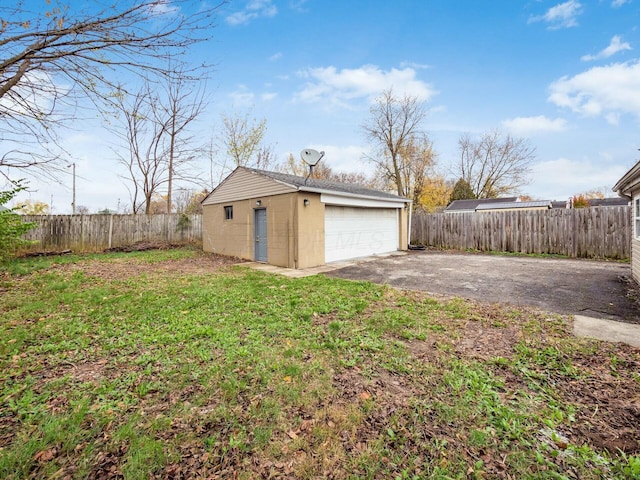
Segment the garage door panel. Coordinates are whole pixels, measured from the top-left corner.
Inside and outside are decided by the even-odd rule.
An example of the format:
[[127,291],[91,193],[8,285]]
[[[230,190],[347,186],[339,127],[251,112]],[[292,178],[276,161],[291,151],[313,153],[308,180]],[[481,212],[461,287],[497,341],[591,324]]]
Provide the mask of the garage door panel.
[[364,208],[333,206],[327,205],[325,209],[325,261],[330,262],[394,251],[398,249],[398,210],[387,208]]

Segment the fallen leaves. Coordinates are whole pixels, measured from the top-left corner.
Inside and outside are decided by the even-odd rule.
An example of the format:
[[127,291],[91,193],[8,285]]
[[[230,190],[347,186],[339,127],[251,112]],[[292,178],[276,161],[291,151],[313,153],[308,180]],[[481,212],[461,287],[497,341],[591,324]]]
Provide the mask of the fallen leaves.
[[52,447],[47,449],[39,451],[33,458],[34,461],[41,463],[48,462],[54,459],[57,455],[58,451],[56,447]]

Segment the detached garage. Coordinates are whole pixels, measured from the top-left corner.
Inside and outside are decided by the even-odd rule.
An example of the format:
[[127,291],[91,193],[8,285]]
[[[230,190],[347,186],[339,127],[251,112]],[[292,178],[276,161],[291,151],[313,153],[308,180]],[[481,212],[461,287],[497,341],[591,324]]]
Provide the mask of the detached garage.
[[238,167],[203,200],[203,247],[205,251],[234,256],[289,268],[307,268],[327,263],[407,249],[409,200],[396,195],[353,185],[242,167]]
[[631,273],[636,282],[640,283],[640,160],[628,171],[623,176],[616,184],[612,190],[617,192],[619,196],[630,200],[632,205],[632,226],[631,249]]

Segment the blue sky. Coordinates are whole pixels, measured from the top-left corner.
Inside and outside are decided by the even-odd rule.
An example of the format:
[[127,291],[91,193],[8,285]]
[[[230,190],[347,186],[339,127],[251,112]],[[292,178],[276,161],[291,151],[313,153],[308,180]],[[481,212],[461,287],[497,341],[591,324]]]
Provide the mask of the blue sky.
[[[360,127],[367,118],[371,102],[385,87],[422,98],[429,112],[424,125],[438,154],[438,168],[448,177],[458,157],[457,140],[466,131],[473,136],[496,128],[528,139],[537,150],[530,183],[520,191],[539,199],[562,200],[582,191],[612,186],[639,158],[640,84],[640,0],[493,1],[409,0],[384,1],[286,0],[234,0],[221,9],[213,40],[191,51],[194,62],[205,59],[218,65],[208,85],[211,102],[199,125],[203,137],[215,134],[222,113],[243,113],[251,109],[253,116],[268,120],[267,143],[273,144],[280,159],[307,147],[326,151],[325,162],[336,170],[368,171],[372,168],[360,159],[369,149]],[[118,175],[119,169],[106,143],[109,136],[94,129],[75,132],[66,139],[66,147],[76,155],[78,178],[77,205],[113,209],[128,202],[128,193]],[[71,197],[70,186],[33,183],[32,200],[53,201],[53,213],[69,213]]]

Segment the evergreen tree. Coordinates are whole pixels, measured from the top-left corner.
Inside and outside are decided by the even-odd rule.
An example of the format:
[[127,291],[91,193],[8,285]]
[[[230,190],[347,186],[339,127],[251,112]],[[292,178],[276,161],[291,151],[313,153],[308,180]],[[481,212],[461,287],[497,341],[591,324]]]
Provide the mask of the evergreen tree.
[[470,185],[467,181],[462,178],[460,178],[455,184],[449,199],[449,203],[458,200],[475,199],[476,197]]

